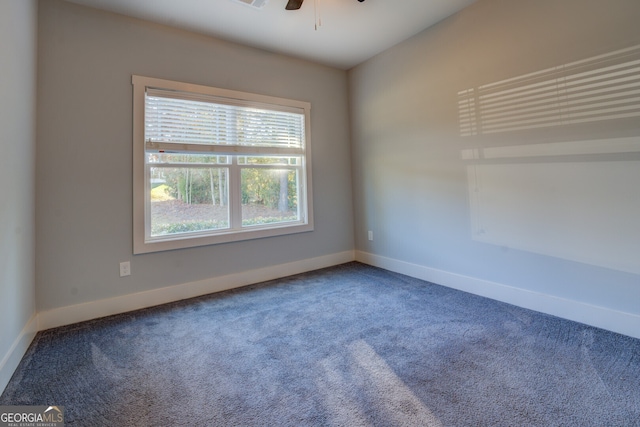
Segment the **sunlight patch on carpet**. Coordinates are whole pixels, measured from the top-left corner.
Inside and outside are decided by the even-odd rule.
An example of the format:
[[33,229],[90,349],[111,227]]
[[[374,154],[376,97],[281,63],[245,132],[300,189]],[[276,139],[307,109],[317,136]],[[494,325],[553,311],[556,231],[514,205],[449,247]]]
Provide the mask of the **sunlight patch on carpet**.
[[[319,388],[330,413],[332,425],[369,426],[373,420],[367,418],[368,406],[375,405],[375,413],[391,426],[409,426],[442,427],[442,423],[395,373],[382,357],[364,340],[357,340],[348,346],[349,361],[341,361],[334,357],[324,359],[319,363],[322,373]],[[346,371],[340,367],[341,362],[348,364]]]

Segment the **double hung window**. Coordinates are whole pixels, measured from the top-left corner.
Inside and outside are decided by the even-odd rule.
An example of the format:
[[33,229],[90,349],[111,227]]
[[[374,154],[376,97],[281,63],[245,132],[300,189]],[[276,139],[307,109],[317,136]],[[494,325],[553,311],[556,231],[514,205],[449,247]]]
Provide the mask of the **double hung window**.
[[311,203],[309,129],[309,103],[133,75],[134,99],[134,254],[242,240],[308,231],[313,229]]

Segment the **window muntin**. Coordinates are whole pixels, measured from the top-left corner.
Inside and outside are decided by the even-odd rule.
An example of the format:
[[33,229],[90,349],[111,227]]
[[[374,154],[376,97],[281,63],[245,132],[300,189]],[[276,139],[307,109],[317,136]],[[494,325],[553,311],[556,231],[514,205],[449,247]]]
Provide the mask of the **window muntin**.
[[311,203],[309,134],[308,129],[309,107],[307,103],[143,77],[134,75],[134,253],[140,253],[309,231],[313,229]]

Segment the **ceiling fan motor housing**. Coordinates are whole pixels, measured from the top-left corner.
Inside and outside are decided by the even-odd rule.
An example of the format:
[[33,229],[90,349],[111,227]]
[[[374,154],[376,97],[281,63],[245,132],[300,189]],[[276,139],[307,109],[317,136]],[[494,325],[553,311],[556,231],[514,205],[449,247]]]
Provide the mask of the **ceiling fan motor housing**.
[[[288,2],[285,8],[287,10],[297,10],[301,7],[304,0],[288,0]],[[357,0],[360,2],[364,2],[364,0]],[[243,1],[245,0],[240,0]]]

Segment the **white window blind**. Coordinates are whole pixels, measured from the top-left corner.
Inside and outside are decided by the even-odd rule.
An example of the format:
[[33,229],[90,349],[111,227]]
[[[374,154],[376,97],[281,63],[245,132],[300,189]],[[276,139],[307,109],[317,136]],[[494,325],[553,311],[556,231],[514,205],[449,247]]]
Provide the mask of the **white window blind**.
[[169,149],[178,149],[186,151],[198,151],[203,149],[191,145],[227,146],[218,150],[213,147],[204,151],[225,151],[232,147],[266,147],[290,149],[294,152],[300,152],[304,148],[305,132],[305,110],[275,105],[260,105],[255,102],[248,106],[244,101],[206,95],[147,88],[145,100],[145,137],[148,149],[167,148],[164,144],[180,144],[180,147],[169,145]]

